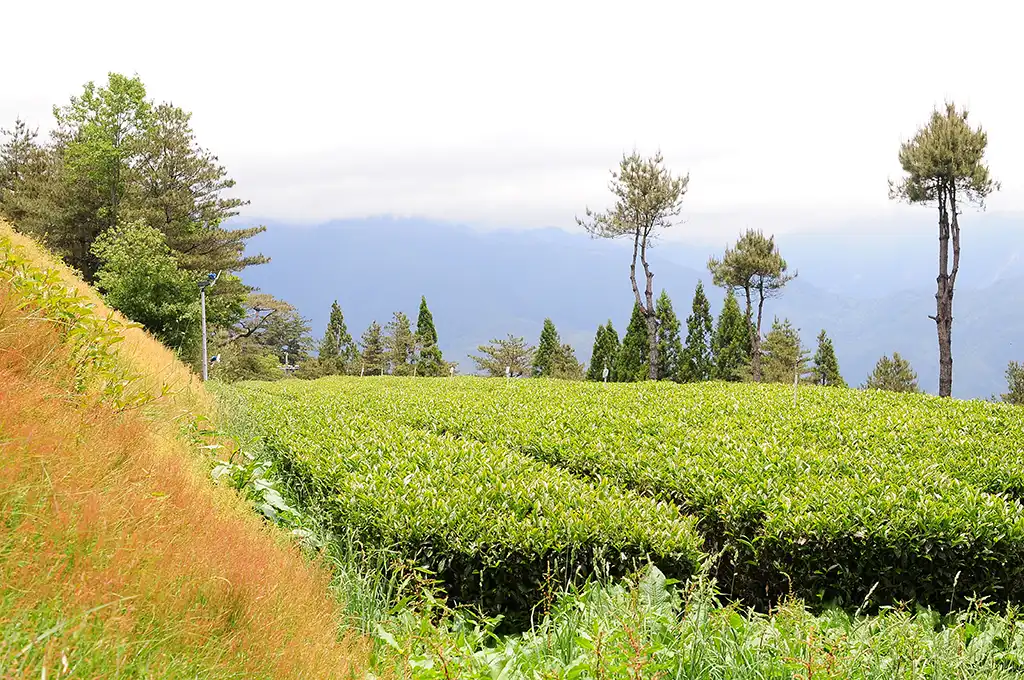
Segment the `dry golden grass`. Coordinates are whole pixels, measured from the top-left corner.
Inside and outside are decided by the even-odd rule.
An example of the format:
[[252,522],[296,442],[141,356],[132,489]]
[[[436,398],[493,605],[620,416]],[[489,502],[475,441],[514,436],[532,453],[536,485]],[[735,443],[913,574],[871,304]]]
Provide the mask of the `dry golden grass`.
[[[139,329],[128,329],[121,352],[156,395],[165,381],[175,385],[175,397],[156,402],[156,410],[117,412],[102,403],[73,396],[68,388],[72,374],[56,330],[0,285],[0,677],[347,677],[357,675],[369,652],[364,639],[339,634],[343,620],[339,604],[328,594],[329,573],[308,561],[276,530],[267,526],[229,491],[215,488],[189,445],[177,436],[177,426],[153,416],[178,414],[210,404],[200,385],[169,351]],[[0,225],[0,232],[37,256],[40,266],[54,266],[48,256],[33,244]],[[64,268],[65,280],[102,306],[95,293]]]

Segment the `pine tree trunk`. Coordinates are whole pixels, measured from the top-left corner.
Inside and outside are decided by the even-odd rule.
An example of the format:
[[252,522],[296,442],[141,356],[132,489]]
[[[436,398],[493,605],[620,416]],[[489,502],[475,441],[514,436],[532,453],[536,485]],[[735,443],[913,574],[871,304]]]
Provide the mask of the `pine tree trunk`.
[[[936,303],[936,314],[932,318],[936,321],[939,356],[939,397],[950,397],[952,385],[952,366],[951,339],[953,288],[959,264],[959,228],[955,214],[956,208],[952,187],[940,186],[938,190],[939,218],[939,243]],[[950,215],[951,211],[953,219],[953,266],[950,272],[950,240],[951,232]]]
[[658,366],[659,360],[658,353],[658,320],[655,313],[655,307],[653,293],[653,273],[650,269],[646,258],[647,240],[647,233],[645,232],[641,245],[641,260],[646,278],[646,286],[645,293],[647,305],[645,310],[649,344],[649,365],[648,375],[650,380],[658,380]]

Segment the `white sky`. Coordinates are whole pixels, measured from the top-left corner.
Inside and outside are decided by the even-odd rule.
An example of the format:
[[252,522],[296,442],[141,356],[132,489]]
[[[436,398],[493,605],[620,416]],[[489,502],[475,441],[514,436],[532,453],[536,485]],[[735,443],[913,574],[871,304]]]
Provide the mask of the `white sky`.
[[275,2],[33,2],[5,5],[0,78],[0,127],[19,116],[47,128],[52,105],[64,102],[88,80],[104,81],[107,72],[139,73],[155,100],[170,100],[192,112],[200,142],[219,155],[252,203],[247,214],[299,222],[386,214],[414,215],[486,226],[570,226],[586,206],[606,207],[608,171],[625,151],[662,149],[672,169],[692,174],[686,212],[693,227],[735,230],[768,222],[773,230],[824,228],[836,217],[892,215],[885,181],[898,173],[897,148],[945,97],[965,104],[990,133],[989,163],[1004,189],[989,201],[991,211],[1024,211],[1024,88],[1021,84],[1023,10],[1014,2],[877,1],[845,2],[576,2],[560,1]]

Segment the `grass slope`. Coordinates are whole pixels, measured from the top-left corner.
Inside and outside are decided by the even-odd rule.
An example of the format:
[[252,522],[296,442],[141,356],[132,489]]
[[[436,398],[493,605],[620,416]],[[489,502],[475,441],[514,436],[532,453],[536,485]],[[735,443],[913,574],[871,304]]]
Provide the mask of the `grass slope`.
[[[231,493],[214,488],[181,428],[203,412],[210,401],[188,370],[157,342],[104,307],[94,292],[39,248],[0,223],[0,655],[0,677],[103,677],[220,678],[347,677],[364,663],[368,649],[361,639],[340,637],[341,609],[328,592],[329,573],[305,560],[281,535],[270,529]],[[117,384],[121,401],[142,406],[117,408],[97,384]],[[82,374],[98,372],[97,365],[112,371],[105,381],[81,381]],[[113,328],[122,338],[104,338]],[[92,354],[82,354],[84,336]]]

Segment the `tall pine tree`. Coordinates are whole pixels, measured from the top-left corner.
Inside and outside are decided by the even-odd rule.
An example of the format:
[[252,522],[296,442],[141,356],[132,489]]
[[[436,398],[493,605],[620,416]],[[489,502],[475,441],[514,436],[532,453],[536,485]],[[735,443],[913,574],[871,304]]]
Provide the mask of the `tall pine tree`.
[[847,387],[840,373],[837,359],[831,339],[827,335],[823,328],[817,338],[818,343],[817,350],[813,358],[812,375],[815,384],[828,386]]
[[718,380],[733,381],[741,381],[742,371],[749,361],[749,338],[748,323],[740,309],[734,293],[728,290],[714,333],[712,344],[714,362],[713,377]]
[[533,357],[533,376],[538,377],[552,377],[556,367],[561,349],[561,342],[555,326],[550,318],[545,318],[538,345]]
[[444,375],[446,368],[441,351],[438,345],[438,339],[432,316],[424,296],[421,296],[421,302],[417,322],[416,331],[417,343],[420,349],[417,370],[418,375],[433,377]]
[[789,384],[793,383],[795,379],[805,382],[808,372],[808,365],[807,351],[802,348],[798,330],[792,326],[788,318],[781,322],[775,318],[771,329],[764,339],[762,350],[762,381]]
[[386,362],[392,374],[398,376],[412,375],[415,369],[415,356],[416,338],[412,331],[410,320],[404,313],[399,311],[394,313],[392,320],[387,324],[384,342],[386,350]]
[[618,381],[627,382],[641,381],[648,379],[648,354],[649,344],[646,318],[638,304],[634,304],[633,312],[616,359],[615,372]]
[[341,374],[351,369],[357,357],[357,350],[345,323],[342,311],[336,299],[332,304],[328,324],[319,347],[319,357],[321,371],[325,374]]
[[692,311],[687,320],[687,336],[681,363],[681,377],[684,382],[695,382],[711,380],[714,368],[712,354],[713,322],[708,301],[705,295],[702,282],[698,280],[692,304]]
[[587,376],[587,380],[598,381],[604,380],[603,372],[606,367],[609,372],[608,381],[616,381],[616,358],[619,351],[619,340],[618,335],[613,326],[610,319],[606,324],[598,327]]
[[679,381],[681,377],[681,370],[683,349],[680,337],[680,323],[673,309],[671,301],[666,292],[662,290],[655,307],[658,320],[658,379]]
[[375,375],[383,372],[386,357],[384,339],[381,326],[374,320],[363,334],[361,338],[362,348],[360,374],[365,375]]

